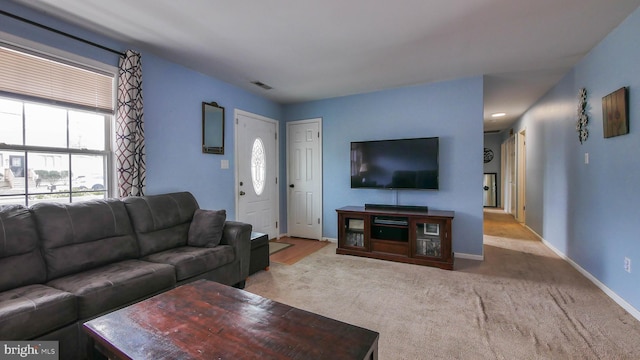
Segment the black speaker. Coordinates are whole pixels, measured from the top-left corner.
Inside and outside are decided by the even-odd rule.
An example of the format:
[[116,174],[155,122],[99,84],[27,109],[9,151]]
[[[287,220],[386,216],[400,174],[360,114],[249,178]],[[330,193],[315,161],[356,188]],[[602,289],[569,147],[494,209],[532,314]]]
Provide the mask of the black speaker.
[[365,210],[377,210],[400,211],[405,211],[424,212],[428,212],[428,206],[424,206],[402,205],[398,205],[376,204],[365,204]]

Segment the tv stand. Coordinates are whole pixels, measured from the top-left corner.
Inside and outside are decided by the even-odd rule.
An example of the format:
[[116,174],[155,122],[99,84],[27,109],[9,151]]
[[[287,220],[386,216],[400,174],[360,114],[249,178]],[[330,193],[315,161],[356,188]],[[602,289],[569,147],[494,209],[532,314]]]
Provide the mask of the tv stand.
[[353,255],[420,265],[433,266],[452,271],[454,263],[452,248],[451,226],[454,215],[454,211],[447,211],[429,210],[424,207],[367,204],[365,207],[349,206],[337,209],[338,217],[338,246],[335,253]]

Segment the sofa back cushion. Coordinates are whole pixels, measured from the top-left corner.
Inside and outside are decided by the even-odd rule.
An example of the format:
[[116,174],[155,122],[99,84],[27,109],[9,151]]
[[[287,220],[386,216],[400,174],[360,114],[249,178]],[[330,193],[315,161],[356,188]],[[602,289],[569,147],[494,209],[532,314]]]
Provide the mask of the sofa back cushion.
[[188,192],[179,192],[159,195],[136,197],[128,197],[123,199],[136,235],[142,257],[151,254],[181,246],[187,245],[189,227],[195,211],[199,206],[192,194]]
[[36,204],[31,207],[42,242],[42,247],[49,280],[123,260],[137,258],[139,253],[133,230],[126,210],[123,203],[116,199],[106,199],[68,204],[50,203],[42,203]]
[[21,205],[6,205],[0,207],[0,292],[10,289],[33,284],[46,282],[46,267],[39,248],[38,236],[32,214],[27,208]]
[[199,247],[214,247],[220,244],[223,235],[223,231],[226,220],[226,210],[207,210],[197,209],[195,212],[189,228],[187,244],[190,246]]

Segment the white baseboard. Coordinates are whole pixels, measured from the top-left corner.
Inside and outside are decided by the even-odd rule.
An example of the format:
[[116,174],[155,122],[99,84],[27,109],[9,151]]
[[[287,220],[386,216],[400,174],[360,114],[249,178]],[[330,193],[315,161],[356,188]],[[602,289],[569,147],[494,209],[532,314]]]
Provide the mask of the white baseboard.
[[465,259],[481,261],[484,261],[484,254],[480,255],[461,253],[455,252],[454,255],[455,258]]
[[595,277],[551,244],[526,225],[524,226],[534,233],[543,243],[546,246],[560,257],[571,265],[584,276],[588,279],[604,292],[608,296],[629,313],[638,320],[640,321],[640,311],[634,307]]

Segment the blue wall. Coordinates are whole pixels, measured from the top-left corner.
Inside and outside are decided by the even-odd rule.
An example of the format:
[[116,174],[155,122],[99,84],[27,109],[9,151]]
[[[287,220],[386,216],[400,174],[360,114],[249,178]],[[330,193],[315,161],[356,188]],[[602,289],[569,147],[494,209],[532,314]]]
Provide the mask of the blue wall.
[[[482,167],[483,133],[482,129],[483,103],[483,80],[478,77],[329,99],[285,106],[285,120],[290,121],[321,117],[323,126],[323,237],[337,238],[337,217],[335,209],[349,205],[363,205],[367,203],[375,203],[409,205],[426,205],[433,209],[452,210],[456,212],[453,227],[454,252],[477,255],[482,255]],[[350,189],[350,141],[403,138],[440,136],[440,191],[418,191]],[[282,193],[286,194],[284,187]]]
[[[144,113],[146,144],[147,194],[155,194],[173,191],[189,191],[193,193],[202,208],[215,209],[226,209],[228,218],[235,219],[234,109],[240,109],[277,120],[281,120],[283,109],[281,105],[185,67],[165,60],[151,53],[134,49],[142,53]],[[118,56],[108,52],[0,15],[0,31],[8,33],[114,66],[118,65]],[[209,102],[214,101],[225,108],[225,155],[202,154],[201,149],[201,105],[202,101]],[[4,10],[123,52],[127,46],[14,4],[9,3],[2,6]],[[221,159],[229,160],[229,169],[221,169]],[[280,208],[285,213],[286,209]]]
[[[282,119],[282,106],[228,84],[147,53],[143,57],[143,83],[145,115],[145,128],[147,155],[147,193],[154,194],[176,191],[187,190],[193,193],[202,208],[215,209],[226,209],[228,218],[235,218],[235,138],[234,109],[239,109],[277,120]],[[225,155],[204,154],[201,150],[202,138],[202,118],[201,105],[202,101],[210,102],[214,101],[225,108]],[[229,161],[229,169],[221,169],[222,159]]]
[[[516,131],[526,128],[527,144],[527,224],[544,239],[636,309],[640,309],[640,224],[638,217],[640,203],[640,90],[640,9],[638,9],[596,47],[549,92],[518,121]],[[602,97],[624,86],[629,87],[630,134],[604,139],[603,134]],[[583,145],[579,143],[575,128],[578,90],[583,87],[588,91],[589,138]],[[632,259],[632,273],[623,270],[624,256]],[[589,164],[585,164],[585,153],[589,153]]]

